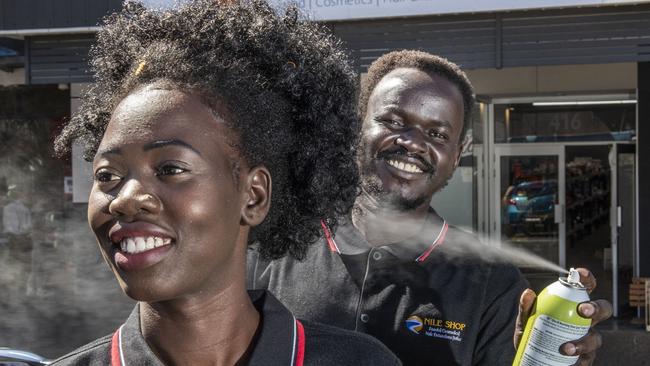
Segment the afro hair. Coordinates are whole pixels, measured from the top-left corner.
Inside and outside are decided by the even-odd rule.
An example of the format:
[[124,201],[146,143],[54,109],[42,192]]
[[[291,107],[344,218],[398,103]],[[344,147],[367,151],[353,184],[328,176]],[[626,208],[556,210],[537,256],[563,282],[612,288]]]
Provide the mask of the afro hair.
[[55,141],[55,149],[60,156],[68,153],[73,142],[83,145],[85,160],[92,160],[114,109],[122,99],[138,88],[157,82],[169,83],[181,90],[197,92],[208,106],[216,100],[225,101],[233,115],[230,126],[240,137],[237,149],[250,165],[265,165],[273,177],[273,192],[270,211],[264,222],[252,230],[249,242],[258,242],[261,255],[267,258],[278,258],[288,253],[299,259],[304,257],[307,246],[320,238],[320,219],[326,219],[329,226],[336,227],[337,218],[348,213],[357,194],[358,174],[354,159],[359,126],[356,116],[356,77],[339,42],[316,23],[300,20],[298,11],[292,6],[282,13],[260,0],[224,4],[211,0],[197,0],[170,10],[153,10],[129,2],[122,11],[105,18],[90,55],[95,82],[82,99],[82,105]]
[[464,138],[471,123],[472,111],[474,105],[475,99],[472,85],[464,72],[455,64],[444,58],[421,51],[411,50],[401,50],[387,53],[383,55],[372,63],[368,69],[367,76],[362,84],[359,99],[359,106],[358,110],[360,118],[365,118],[369,98],[376,86],[382,78],[395,69],[400,68],[413,68],[427,73],[433,75],[439,75],[444,77],[457,86],[463,98],[464,112],[463,128],[461,132],[459,143],[462,143]]

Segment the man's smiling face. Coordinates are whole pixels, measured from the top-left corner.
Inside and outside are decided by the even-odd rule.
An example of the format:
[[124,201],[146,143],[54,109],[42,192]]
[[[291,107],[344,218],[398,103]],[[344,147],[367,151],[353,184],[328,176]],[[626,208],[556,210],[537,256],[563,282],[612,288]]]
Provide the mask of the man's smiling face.
[[427,206],[433,194],[442,188],[451,176],[458,163],[461,150],[460,142],[464,119],[463,98],[457,86],[442,76],[429,74],[413,68],[399,68],[390,72],[380,80],[370,96],[363,122],[358,161],[362,182],[363,191],[373,197],[392,204],[396,209],[407,210]]

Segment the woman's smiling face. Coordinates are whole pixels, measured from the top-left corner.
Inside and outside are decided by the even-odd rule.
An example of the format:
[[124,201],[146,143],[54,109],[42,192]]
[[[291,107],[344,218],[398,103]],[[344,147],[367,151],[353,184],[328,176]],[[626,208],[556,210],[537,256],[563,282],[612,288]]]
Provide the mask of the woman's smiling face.
[[123,290],[132,298],[142,301],[161,301],[181,298],[210,289],[219,292],[244,276],[247,232],[241,225],[241,212],[248,198],[240,187],[241,176],[236,166],[245,164],[233,147],[237,137],[219,115],[228,115],[205,106],[198,96],[176,90],[157,89],[150,86],[136,91],[121,101],[112,115],[93,162],[94,184],[89,198],[88,221],[97,238],[102,254],[115,274]]

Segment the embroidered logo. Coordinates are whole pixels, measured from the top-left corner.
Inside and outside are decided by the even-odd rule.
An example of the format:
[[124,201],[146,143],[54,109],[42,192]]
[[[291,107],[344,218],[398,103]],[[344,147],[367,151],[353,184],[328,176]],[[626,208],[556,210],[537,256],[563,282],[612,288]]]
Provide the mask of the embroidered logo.
[[417,315],[411,315],[406,320],[406,326],[409,331],[413,333],[446,340],[459,342],[463,340],[464,332],[466,328],[466,323],[438,318],[421,317]]
[[417,334],[422,330],[423,326],[422,319],[415,315],[411,315],[406,321],[406,325],[409,330],[414,333]]

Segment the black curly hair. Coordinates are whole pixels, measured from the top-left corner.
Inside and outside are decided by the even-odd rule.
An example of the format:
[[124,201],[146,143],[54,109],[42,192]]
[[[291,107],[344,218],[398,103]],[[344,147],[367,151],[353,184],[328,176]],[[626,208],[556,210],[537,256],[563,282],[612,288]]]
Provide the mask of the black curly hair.
[[381,79],[393,70],[399,68],[414,68],[432,75],[439,75],[444,77],[457,86],[463,98],[464,112],[463,128],[460,136],[459,143],[462,143],[464,138],[471,123],[471,115],[475,100],[473,88],[465,73],[455,64],[446,59],[426,52],[414,50],[400,50],[387,53],[383,55],[372,63],[368,69],[367,76],[361,86],[358,111],[360,118],[364,119],[367,111],[367,103],[372,92]]
[[251,230],[250,242],[259,242],[260,254],[267,258],[278,258],[288,253],[299,259],[303,258],[308,245],[316,241],[320,235],[320,218],[326,219],[329,226],[336,227],[337,218],[349,212],[357,193],[358,174],[354,159],[359,126],[355,113],[356,77],[346,56],[335,39],[316,23],[300,20],[298,11],[290,6],[282,16],[262,0],[243,1],[236,4],[221,5],[213,0],[196,0],[172,10],[150,10],[139,5],[127,4],[122,12],[106,17],[91,52],[91,62],[96,82],[84,97],[79,111],[69,122],[55,141],[55,149],[59,155],[67,154],[73,141],[77,141],[85,147],[84,159],[91,161],[96,152],[113,110],[122,99],[139,87],[162,81],[199,94],[207,105],[216,100],[225,101],[234,117],[230,127],[240,135],[237,149],[251,166],[264,165],[270,170],[274,181],[271,208],[265,222]]

